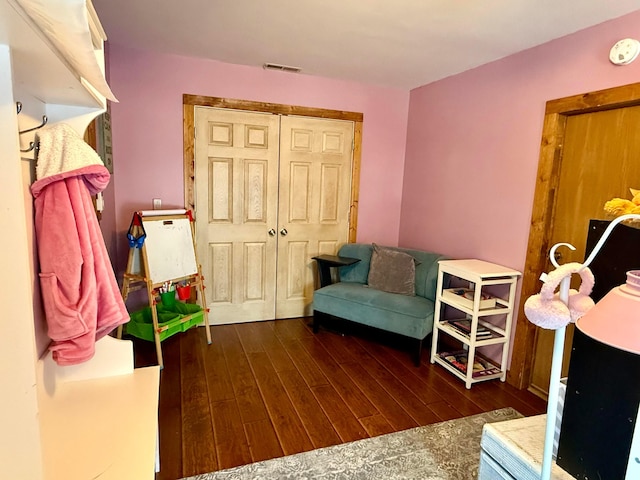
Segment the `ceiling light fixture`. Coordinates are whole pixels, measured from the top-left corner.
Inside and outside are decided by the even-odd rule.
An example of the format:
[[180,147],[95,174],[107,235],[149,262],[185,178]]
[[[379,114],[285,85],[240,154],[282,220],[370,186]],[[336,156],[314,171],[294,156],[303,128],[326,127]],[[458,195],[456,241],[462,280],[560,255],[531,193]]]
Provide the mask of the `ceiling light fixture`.
[[300,73],[301,69],[302,68],[291,66],[289,66],[271,63],[264,63],[263,65],[263,69],[268,70],[277,70],[292,73]]

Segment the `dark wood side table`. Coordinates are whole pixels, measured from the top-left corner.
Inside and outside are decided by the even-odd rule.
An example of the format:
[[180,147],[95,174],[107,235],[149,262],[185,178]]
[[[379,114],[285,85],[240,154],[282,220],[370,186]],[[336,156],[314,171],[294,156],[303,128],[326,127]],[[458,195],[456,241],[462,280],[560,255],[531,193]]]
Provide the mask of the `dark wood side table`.
[[320,288],[332,284],[331,273],[331,267],[339,267],[351,265],[360,262],[360,259],[356,258],[338,256],[328,255],[320,255],[311,258],[317,261],[320,283]]

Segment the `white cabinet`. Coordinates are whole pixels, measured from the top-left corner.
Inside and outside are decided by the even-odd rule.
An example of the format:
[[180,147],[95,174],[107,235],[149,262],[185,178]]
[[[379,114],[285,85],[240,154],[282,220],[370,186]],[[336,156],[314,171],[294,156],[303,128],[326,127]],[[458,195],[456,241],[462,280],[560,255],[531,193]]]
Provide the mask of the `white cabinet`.
[[65,120],[79,115],[79,108],[105,111],[105,98],[115,100],[104,77],[104,55],[103,44],[106,36],[90,1],[82,0],[0,0],[0,44],[10,46],[12,57],[11,71],[15,90],[38,99],[49,108],[55,106],[72,107],[76,110],[65,109],[56,117],[56,112],[47,112],[52,121]]
[[[465,382],[466,387],[471,388],[472,383],[498,378],[505,382],[510,337],[517,280],[521,273],[506,267],[475,259],[447,260],[439,262],[439,269],[432,341],[431,363],[438,363]],[[477,348],[497,345],[501,350],[501,360],[498,365],[477,353]],[[456,340],[463,347],[457,348],[443,347],[444,335]],[[452,307],[445,317],[445,306]],[[451,283],[452,288],[443,288]],[[473,364],[473,368],[466,367]]]
[[158,428],[158,411],[160,370],[158,366],[133,369],[133,342],[105,336],[96,343],[96,352],[92,359],[79,365],[62,367],[55,364],[49,352],[36,363],[36,371],[38,386],[38,411],[42,457],[43,480],[83,480],[90,479],[111,480],[131,479],[154,480],[157,466]]

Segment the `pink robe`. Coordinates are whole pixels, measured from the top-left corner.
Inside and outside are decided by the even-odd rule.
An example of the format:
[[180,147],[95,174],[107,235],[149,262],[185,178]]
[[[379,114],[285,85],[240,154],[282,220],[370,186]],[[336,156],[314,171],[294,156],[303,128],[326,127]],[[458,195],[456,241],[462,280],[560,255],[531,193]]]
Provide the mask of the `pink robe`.
[[96,341],[130,319],[121,297],[92,203],[91,195],[103,190],[109,182],[110,175],[105,166],[94,164],[38,179],[31,187],[35,202],[35,223],[40,266],[40,282],[49,335],[52,340],[50,347],[54,360],[60,365],[74,365],[88,360],[93,357]]

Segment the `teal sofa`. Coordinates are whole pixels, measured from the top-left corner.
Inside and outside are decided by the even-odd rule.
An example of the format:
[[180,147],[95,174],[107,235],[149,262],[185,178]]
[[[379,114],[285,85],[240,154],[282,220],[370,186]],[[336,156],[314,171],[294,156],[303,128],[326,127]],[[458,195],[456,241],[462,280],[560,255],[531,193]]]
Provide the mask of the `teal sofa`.
[[415,274],[415,297],[382,291],[371,288],[367,285],[371,257],[373,250],[372,244],[346,244],[339,249],[338,256],[357,258],[361,261],[349,266],[338,267],[339,282],[320,288],[314,292],[313,303],[314,316],[313,329],[317,333],[320,325],[327,317],[331,316],[391,332],[415,339],[417,344],[416,354],[414,358],[416,365],[420,365],[420,361],[423,341],[433,330],[434,309],[438,271],[438,261],[447,258],[439,254],[423,251],[399,248],[394,249],[412,255],[416,261]]

